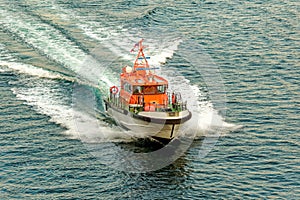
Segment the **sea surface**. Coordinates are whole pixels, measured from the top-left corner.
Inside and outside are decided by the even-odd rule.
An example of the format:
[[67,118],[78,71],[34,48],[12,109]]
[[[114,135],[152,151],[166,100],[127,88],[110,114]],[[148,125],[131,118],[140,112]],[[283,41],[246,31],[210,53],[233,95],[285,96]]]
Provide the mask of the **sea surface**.
[[[300,88],[300,3],[295,0],[212,1],[202,0],[189,1],[157,0],[146,1],[75,0],[71,1],[53,0],[0,0],[0,195],[0,199],[300,199]],[[147,155],[162,148],[157,142],[137,139],[144,136],[139,133],[127,133],[105,114],[102,100],[107,97],[109,86],[118,85],[118,75],[123,65],[131,65],[135,55],[129,52],[142,37],[147,48],[145,52],[150,56],[150,65],[160,68],[155,72],[170,81],[170,89],[181,92],[193,114],[193,120],[178,139],[187,137],[191,141],[186,149],[169,163],[150,165],[151,161],[145,166],[138,156],[129,164],[120,160],[132,159],[128,155]]]

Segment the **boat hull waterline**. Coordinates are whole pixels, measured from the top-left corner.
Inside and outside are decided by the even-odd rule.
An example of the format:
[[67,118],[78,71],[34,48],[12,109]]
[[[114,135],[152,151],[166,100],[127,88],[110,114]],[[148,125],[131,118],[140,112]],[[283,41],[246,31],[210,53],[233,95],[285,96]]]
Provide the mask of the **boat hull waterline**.
[[130,131],[134,136],[142,138],[151,137],[159,140],[161,139],[165,141],[169,141],[178,136],[180,133],[179,129],[183,123],[189,120],[192,116],[191,112],[187,110],[175,113],[176,112],[140,112],[137,114],[132,113],[125,109],[120,108],[112,104],[107,101],[105,101],[106,110],[108,114],[115,119],[118,124],[126,130]]

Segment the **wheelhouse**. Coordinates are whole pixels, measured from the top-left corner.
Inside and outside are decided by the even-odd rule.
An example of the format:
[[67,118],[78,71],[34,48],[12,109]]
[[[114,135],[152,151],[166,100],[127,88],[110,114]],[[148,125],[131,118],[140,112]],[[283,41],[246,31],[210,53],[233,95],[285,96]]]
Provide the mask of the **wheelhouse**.
[[[168,106],[168,98],[167,94],[168,82],[163,78],[152,74],[147,76],[143,76],[134,72],[128,73],[125,68],[124,72],[126,73],[122,73],[120,77],[121,81],[120,100],[124,103],[132,106],[136,105],[140,105],[143,107],[151,107],[160,108]],[[124,67],[129,71],[130,71],[128,67]]]

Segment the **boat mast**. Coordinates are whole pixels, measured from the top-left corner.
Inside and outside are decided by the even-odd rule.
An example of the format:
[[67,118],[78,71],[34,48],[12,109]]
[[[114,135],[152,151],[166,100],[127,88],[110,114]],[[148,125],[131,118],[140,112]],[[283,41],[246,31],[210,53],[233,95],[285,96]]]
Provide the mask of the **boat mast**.
[[[138,43],[138,53],[136,59],[134,63],[134,71],[137,71],[137,68],[140,68],[141,66],[138,62],[139,58],[141,58],[142,57],[145,62],[145,64],[141,67],[148,68],[149,70],[149,65],[147,60],[143,52],[143,49],[147,47],[145,46],[143,46],[142,43],[144,40],[145,39],[141,39]],[[150,73],[150,70],[149,71]]]

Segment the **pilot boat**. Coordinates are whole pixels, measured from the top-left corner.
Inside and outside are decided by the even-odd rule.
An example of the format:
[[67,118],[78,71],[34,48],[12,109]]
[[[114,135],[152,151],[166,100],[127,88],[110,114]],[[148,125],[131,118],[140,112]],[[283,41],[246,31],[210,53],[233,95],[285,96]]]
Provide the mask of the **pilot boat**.
[[136,43],[131,51],[133,53],[137,47],[138,51],[133,67],[127,66],[123,66],[120,76],[120,87],[112,86],[109,90],[109,97],[104,100],[106,112],[122,127],[127,130],[132,132],[141,137],[150,137],[160,141],[167,142],[178,136],[180,131],[178,131],[181,125],[191,119],[192,114],[187,108],[187,103],[183,101],[180,92],[168,92],[168,81],[164,78],[155,74],[155,67],[151,68],[143,51],[145,47],[142,40]]

